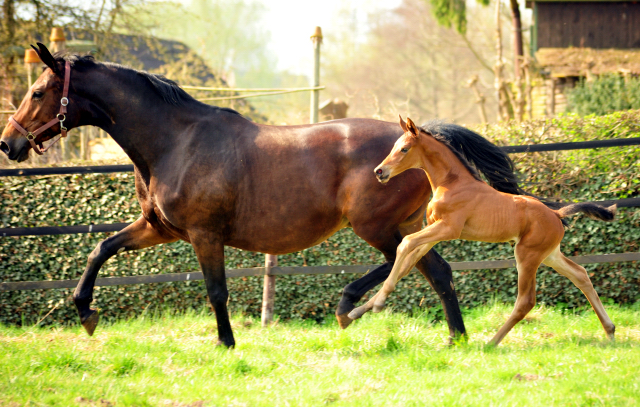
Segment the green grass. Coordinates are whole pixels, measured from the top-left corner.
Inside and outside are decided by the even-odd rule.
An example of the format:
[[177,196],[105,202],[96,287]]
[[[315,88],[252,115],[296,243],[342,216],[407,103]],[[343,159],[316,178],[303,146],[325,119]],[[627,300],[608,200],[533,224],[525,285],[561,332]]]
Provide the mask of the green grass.
[[150,316],[99,327],[94,337],[89,338],[77,327],[35,328],[0,327],[0,405],[123,406],[343,406],[504,405],[508,406],[573,405],[637,405],[640,401],[640,304],[630,307],[608,306],[608,312],[617,327],[617,342],[609,343],[593,311],[574,312],[538,307],[510,333],[498,348],[484,347],[511,310],[510,304],[467,310],[464,317],[471,337],[466,344],[447,346],[447,333],[444,323],[431,324],[427,316],[412,317],[388,312],[366,315],[343,332],[333,321],[320,325],[310,322],[277,323],[266,329],[261,328],[259,321],[241,316],[232,319],[237,345],[233,351],[214,347],[216,327],[213,316],[191,312],[180,316]]

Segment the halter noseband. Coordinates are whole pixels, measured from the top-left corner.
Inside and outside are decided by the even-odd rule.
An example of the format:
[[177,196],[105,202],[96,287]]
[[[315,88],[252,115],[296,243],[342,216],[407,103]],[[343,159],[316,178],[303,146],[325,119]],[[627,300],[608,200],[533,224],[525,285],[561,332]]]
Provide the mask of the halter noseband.
[[[67,107],[69,101],[67,97],[69,88],[70,78],[70,62],[66,60],[65,69],[65,76],[62,97],[60,101],[61,105],[60,110],[56,117],[33,132],[29,132],[22,127],[12,116],[8,118],[9,123],[27,138],[33,149],[38,155],[41,155],[54,145],[61,137],[67,137],[67,128],[63,126],[66,119]],[[35,138],[43,132],[58,123],[60,124],[61,132],[60,134],[53,138],[53,140],[46,149],[41,150],[43,146],[42,142],[36,143]]]

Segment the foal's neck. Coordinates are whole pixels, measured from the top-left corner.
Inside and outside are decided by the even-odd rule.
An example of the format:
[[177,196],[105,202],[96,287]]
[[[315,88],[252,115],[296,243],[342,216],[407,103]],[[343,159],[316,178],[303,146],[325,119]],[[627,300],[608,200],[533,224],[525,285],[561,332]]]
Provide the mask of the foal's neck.
[[433,191],[442,186],[449,186],[455,183],[464,182],[475,181],[475,178],[464,165],[460,160],[446,145],[429,135],[421,134],[419,140],[421,148],[421,167],[426,173]]

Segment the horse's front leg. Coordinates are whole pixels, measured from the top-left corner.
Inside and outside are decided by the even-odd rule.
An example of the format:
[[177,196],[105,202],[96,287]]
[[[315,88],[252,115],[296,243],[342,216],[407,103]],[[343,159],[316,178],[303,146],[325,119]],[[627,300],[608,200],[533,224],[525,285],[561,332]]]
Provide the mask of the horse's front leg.
[[189,231],[189,237],[194,248],[203,273],[208,296],[211,304],[215,312],[218,328],[218,345],[224,345],[227,347],[234,347],[235,343],[229,317],[227,308],[228,294],[224,264],[224,247],[222,237],[220,234],[208,231]]
[[367,303],[353,310],[349,315],[350,318],[355,319],[359,318],[365,313],[372,309],[376,312],[380,312],[383,308],[387,298],[393,292],[398,281],[409,273],[419,260],[428,253],[434,245],[443,240],[449,240],[460,234],[456,228],[442,221],[437,221],[423,230],[410,235],[405,236],[402,242],[398,247],[396,260],[392,270],[382,287]]
[[89,308],[93,299],[93,290],[98,273],[102,265],[111,257],[123,251],[137,250],[158,244],[176,241],[178,238],[163,236],[147,222],[144,216],[140,218],[116,234],[100,242],[89,256],[86,268],[73,294],[73,299],[78,311],[82,325],[90,336],[92,336],[99,321],[99,311]]

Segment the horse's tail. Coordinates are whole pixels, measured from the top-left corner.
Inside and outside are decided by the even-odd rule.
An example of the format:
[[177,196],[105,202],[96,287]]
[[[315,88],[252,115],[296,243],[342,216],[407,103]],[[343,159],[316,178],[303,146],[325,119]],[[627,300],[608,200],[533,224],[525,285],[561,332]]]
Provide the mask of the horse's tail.
[[605,221],[612,221],[615,216],[617,208],[615,204],[606,208],[591,202],[580,203],[570,204],[557,210],[558,215],[562,218],[581,212],[593,219]]
[[480,135],[464,127],[457,125],[436,120],[425,123],[422,127],[423,130],[440,140],[448,143],[450,147],[458,152],[480,172],[494,189],[510,194],[525,195],[525,191],[520,188],[515,171],[515,165],[509,157],[503,150]]

